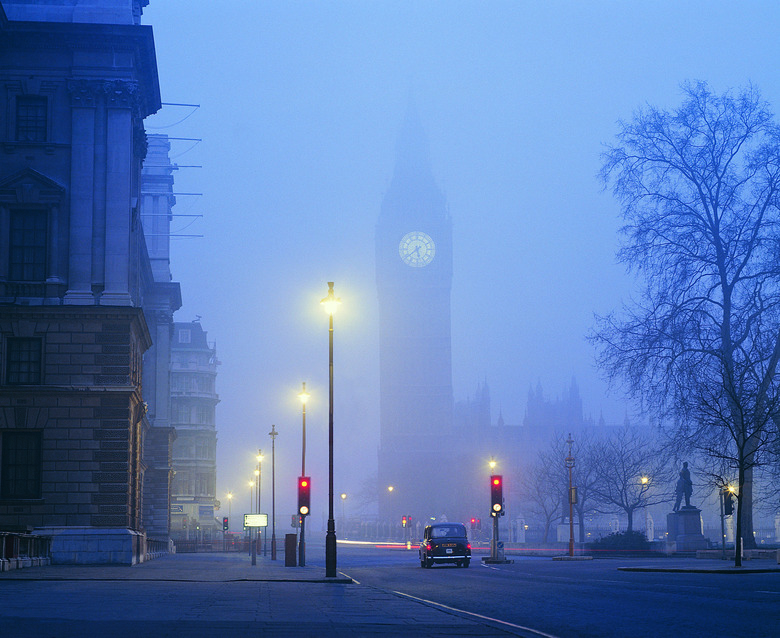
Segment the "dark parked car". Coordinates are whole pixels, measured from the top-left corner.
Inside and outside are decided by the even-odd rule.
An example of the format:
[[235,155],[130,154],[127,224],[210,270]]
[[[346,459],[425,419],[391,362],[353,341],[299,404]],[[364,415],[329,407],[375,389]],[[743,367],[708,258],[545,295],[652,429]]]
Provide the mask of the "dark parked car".
[[465,525],[461,523],[435,523],[425,527],[424,537],[420,545],[419,556],[421,567],[428,568],[437,563],[454,563],[460,567],[468,567],[471,559],[471,547],[468,541]]

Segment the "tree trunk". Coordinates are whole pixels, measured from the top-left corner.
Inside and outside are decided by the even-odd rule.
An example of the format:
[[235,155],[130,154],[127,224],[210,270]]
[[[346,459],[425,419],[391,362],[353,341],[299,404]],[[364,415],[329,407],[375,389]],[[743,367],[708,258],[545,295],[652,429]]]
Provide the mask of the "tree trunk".
[[633,509],[628,509],[626,510],[628,522],[627,523],[627,528],[626,532],[630,534],[633,530]]
[[745,474],[744,463],[741,463],[738,472],[737,510],[736,515],[735,544],[735,567],[742,567],[742,537],[743,531],[742,526],[742,522],[744,518],[744,510],[743,506]]
[[740,487],[739,509],[740,511],[739,516],[741,520],[742,526],[743,547],[746,549],[755,549],[757,546],[754,534],[753,521],[753,467],[747,467],[744,473],[744,484]]

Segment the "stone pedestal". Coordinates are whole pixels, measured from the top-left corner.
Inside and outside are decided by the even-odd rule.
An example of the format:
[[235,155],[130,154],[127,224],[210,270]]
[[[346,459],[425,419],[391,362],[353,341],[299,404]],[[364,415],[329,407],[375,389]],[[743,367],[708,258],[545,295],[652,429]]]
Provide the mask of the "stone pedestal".
[[51,548],[51,564],[113,564],[134,565],[144,561],[146,553],[146,537],[144,533],[128,529],[118,528],[74,527],[44,527],[35,529],[34,533],[52,537]]
[[701,516],[701,510],[692,506],[685,506],[678,511],[667,514],[667,550],[671,552],[691,552],[708,548],[708,542],[703,533],[703,522]]

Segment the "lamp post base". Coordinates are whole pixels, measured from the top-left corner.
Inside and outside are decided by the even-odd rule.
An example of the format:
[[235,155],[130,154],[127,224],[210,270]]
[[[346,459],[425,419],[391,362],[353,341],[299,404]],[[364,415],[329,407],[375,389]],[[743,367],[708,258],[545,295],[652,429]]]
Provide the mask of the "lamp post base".
[[328,530],[326,534],[326,577],[337,577],[337,549],[336,536],[333,521],[329,521]]

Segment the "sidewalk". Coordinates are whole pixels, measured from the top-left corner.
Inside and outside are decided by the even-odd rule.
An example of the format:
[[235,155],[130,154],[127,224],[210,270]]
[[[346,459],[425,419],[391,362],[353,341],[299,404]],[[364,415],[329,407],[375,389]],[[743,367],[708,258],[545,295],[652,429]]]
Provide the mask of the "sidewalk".
[[284,561],[259,556],[254,568],[245,554],[181,554],[164,557],[132,567],[118,566],[45,566],[0,573],[0,635],[46,636],[51,638],[132,637],[156,638],[217,633],[231,638],[252,637],[405,636],[529,636],[517,629],[439,609],[372,587],[356,584],[348,578],[327,579],[321,567],[284,567]]
[[195,553],[171,554],[133,566],[111,565],[52,565],[13,570],[0,574],[0,580],[62,581],[67,580],[113,581],[117,580],[173,582],[236,582],[245,581],[268,582],[296,582],[352,584],[352,580],[340,573],[337,578],[326,578],[324,568],[314,567],[285,567],[283,553],[277,561],[269,557],[257,556],[257,565],[252,566],[246,553],[230,553]]

